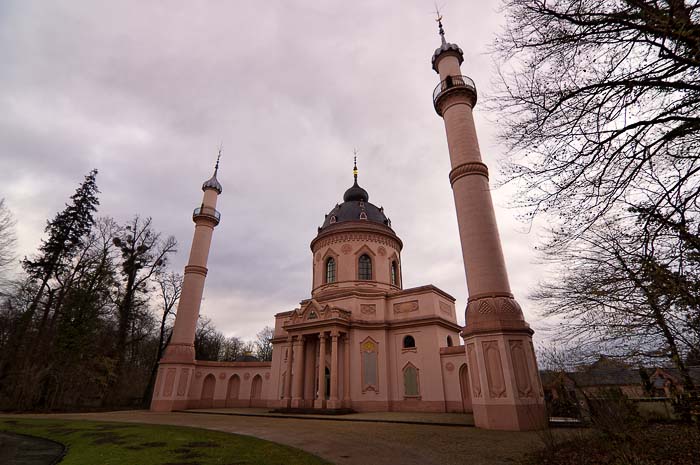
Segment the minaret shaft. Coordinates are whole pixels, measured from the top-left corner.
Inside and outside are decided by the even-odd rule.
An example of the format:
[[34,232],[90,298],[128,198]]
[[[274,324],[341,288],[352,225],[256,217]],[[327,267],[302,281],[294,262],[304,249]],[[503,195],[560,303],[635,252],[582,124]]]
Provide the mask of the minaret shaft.
[[470,297],[490,292],[511,293],[490,191],[487,168],[482,162],[471,106],[465,102],[454,101],[443,113],[454,182],[452,184],[468,287]]
[[490,191],[488,169],[482,160],[472,112],[477,99],[476,88],[472,80],[462,74],[460,67],[464,55],[458,45],[447,43],[440,23],[442,43],[433,56],[433,68],[440,76],[441,81],[433,94],[435,109],[444,120],[451,166],[450,181],[452,185],[469,296],[463,333],[469,377],[473,411],[476,426],[489,429],[516,430],[538,429],[545,425],[544,400],[531,337],[533,332],[525,321],[521,309],[511,292]]
[[214,228],[218,225],[220,217],[216,207],[218,196],[221,192],[221,186],[216,178],[219,162],[212,178],[205,182],[202,188],[204,192],[201,206],[194,211],[193,216],[195,227],[188,263],[185,267],[182,288],[171,338],[160,362],[150,410],[165,411],[187,407],[187,400],[195,362],[194,340],[207,271],[207,264]]

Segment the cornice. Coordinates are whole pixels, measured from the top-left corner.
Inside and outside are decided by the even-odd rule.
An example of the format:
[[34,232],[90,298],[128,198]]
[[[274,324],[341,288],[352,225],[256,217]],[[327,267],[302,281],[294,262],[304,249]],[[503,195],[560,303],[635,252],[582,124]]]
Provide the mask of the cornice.
[[271,367],[271,362],[248,362],[238,361],[240,362],[233,361],[229,362],[223,361],[195,361],[196,366],[220,367],[224,368],[229,367],[237,368],[235,367],[248,368],[258,367],[260,368]]
[[322,231],[311,241],[310,248],[314,253],[321,247],[335,243],[352,241],[373,242],[389,246],[399,251],[402,250],[403,244],[397,235],[388,227],[364,221],[354,221],[333,224]]
[[432,292],[438,294],[454,303],[456,300],[453,296],[438,288],[431,284],[402,290],[395,293],[391,293],[387,296],[392,299],[394,298],[413,295],[426,293],[427,292]]
[[[355,329],[391,330],[431,325],[435,325],[440,326],[452,331],[459,332],[463,329],[461,326],[455,323],[437,316],[429,315],[420,317],[389,321],[385,320],[374,321],[364,320],[351,320],[349,321],[337,319],[324,320],[320,321],[316,320],[308,320],[302,323],[285,326],[285,331],[292,332],[299,332],[312,330],[327,331],[334,329],[350,330]],[[287,337],[274,337],[273,342],[283,343],[287,341]]]

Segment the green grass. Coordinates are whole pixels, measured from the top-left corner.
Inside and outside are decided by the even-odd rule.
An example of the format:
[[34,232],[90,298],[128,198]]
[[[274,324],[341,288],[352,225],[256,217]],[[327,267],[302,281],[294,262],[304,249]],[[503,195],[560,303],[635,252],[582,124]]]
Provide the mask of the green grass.
[[324,460],[295,448],[247,436],[193,428],[125,423],[83,421],[24,419],[2,419],[0,423],[0,430],[47,438],[67,445],[68,452],[61,465],[175,465],[292,464],[329,464]]

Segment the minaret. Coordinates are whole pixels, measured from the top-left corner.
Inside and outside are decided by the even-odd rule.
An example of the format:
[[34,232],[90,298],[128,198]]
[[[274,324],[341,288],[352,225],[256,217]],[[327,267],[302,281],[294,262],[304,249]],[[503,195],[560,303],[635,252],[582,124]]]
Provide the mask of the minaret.
[[532,342],[533,331],[525,321],[520,307],[511,293],[489,187],[489,170],[482,160],[472,113],[477,100],[477,90],[472,79],[462,75],[460,66],[463,61],[463,53],[460,47],[445,40],[442,18],[438,16],[441,45],[432,56],[432,67],[440,76],[441,81],[434,90],[433,99],[436,112],[444,119],[451,165],[449,177],[453,190],[469,296],[466,312],[466,325],[463,332],[471,384],[470,389],[476,426],[489,429],[524,430],[542,428],[545,419],[543,395]]
[[220,149],[212,178],[203,183],[202,188],[204,193],[201,206],[194,210],[193,215],[195,230],[188,262],[184,270],[184,278],[171,339],[160,362],[150,410],[159,411],[168,411],[187,407],[187,396],[195,364],[194,338],[207,271],[207,262],[214,228],[219,224],[220,214],[216,209],[217,199],[223,189],[217,178],[221,151]]

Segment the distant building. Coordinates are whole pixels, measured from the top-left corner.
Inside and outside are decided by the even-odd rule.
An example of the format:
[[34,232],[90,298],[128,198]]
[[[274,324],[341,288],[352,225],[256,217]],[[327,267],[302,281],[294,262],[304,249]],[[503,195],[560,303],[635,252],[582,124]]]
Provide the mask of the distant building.
[[[636,368],[622,362],[601,355],[597,361],[576,371],[556,371],[542,370],[541,375],[546,402],[551,406],[555,404],[555,409],[574,404],[585,408],[586,400],[609,396],[612,390],[618,392],[633,400],[656,398],[661,399],[669,399],[684,391],[682,379],[677,369],[665,367],[656,367]],[[689,367],[690,374],[696,384],[700,386],[700,366]]]

